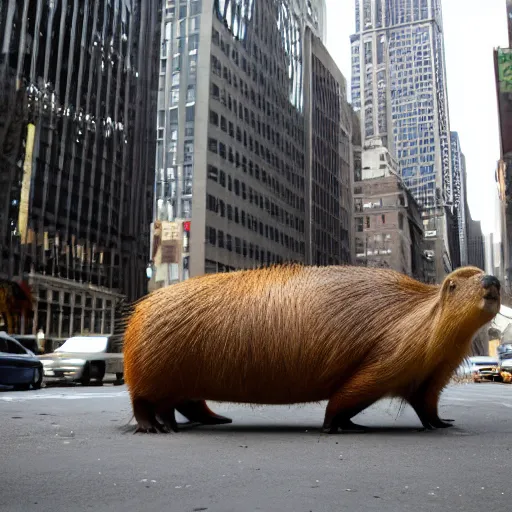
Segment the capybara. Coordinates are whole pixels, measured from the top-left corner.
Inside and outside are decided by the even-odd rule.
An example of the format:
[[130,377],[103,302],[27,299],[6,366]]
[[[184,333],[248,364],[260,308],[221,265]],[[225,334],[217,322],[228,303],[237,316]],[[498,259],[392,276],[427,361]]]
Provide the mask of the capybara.
[[399,397],[411,405],[426,429],[451,426],[438,417],[438,400],[454,371],[468,354],[474,334],[496,315],[500,307],[500,282],[475,267],[460,268],[447,276],[441,285],[427,285],[389,269],[343,266],[314,267],[291,264],[200,276],[153,292],[136,303],[127,321],[124,345],[125,375],[139,432],[176,431],[175,409],[191,420],[205,424],[231,423],[231,419],[216,415],[206,406],[206,400],[258,404],[295,404],[328,400],[322,431],[328,433],[360,428],[350,420],[383,397]]

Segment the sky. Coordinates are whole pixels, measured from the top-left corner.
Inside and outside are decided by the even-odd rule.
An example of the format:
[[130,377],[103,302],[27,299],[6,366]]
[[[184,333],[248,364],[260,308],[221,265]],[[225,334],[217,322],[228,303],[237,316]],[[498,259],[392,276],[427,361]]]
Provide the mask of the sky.
[[[493,59],[493,48],[498,46],[507,47],[508,42],[505,0],[442,0],[450,126],[450,130],[459,132],[462,150],[466,157],[468,197],[470,212],[473,220],[481,220],[484,233],[494,232],[499,240],[499,228],[495,169],[500,155],[498,119]],[[327,8],[327,37],[326,46],[350,85],[351,71],[350,36],[355,30],[354,0],[325,0]]]

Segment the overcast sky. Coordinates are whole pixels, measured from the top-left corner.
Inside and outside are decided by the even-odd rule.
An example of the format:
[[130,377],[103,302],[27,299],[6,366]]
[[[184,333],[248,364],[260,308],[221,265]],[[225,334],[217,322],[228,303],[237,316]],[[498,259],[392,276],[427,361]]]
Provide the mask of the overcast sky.
[[[472,217],[476,220],[481,220],[484,232],[497,231],[497,195],[494,175],[499,153],[499,137],[492,49],[497,46],[507,46],[507,29],[505,0],[443,0],[443,17],[450,120],[450,129],[459,133],[462,149],[467,159],[468,187],[468,199]],[[350,85],[351,70],[350,61],[350,35],[355,29],[354,0],[327,0],[327,47]]]

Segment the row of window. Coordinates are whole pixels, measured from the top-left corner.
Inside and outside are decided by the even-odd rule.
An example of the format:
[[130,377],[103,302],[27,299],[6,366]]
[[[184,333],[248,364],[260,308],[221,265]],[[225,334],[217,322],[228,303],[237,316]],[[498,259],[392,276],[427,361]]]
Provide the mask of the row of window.
[[[208,193],[207,198],[207,209],[217,214],[221,217],[241,225],[249,230],[275,242],[280,244],[284,247],[298,253],[300,252],[300,242],[291,236],[284,233],[276,227],[265,224],[255,216],[229,204],[227,206],[224,201],[217,198]],[[297,231],[303,233],[304,231],[304,221],[295,217],[295,219],[286,216],[287,226],[293,228]]]
[[[284,137],[277,132],[270,129],[270,139],[282,154],[286,155],[286,162],[273,152],[266,148],[255,139],[252,145],[251,150],[278,170],[284,175],[293,170],[303,175],[304,171],[305,159],[303,149],[303,144],[299,150],[290,138]],[[262,123],[261,118],[255,116],[253,112],[249,110],[223,90],[212,80],[211,83],[211,97],[216,100],[233,113],[236,117],[244,122],[260,135],[264,136],[269,134],[269,125]],[[246,148],[252,137],[248,138],[246,133],[243,140],[241,130],[237,129],[236,137],[239,143],[244,140]],[[229,131],[230,137],[235,138],[234,124]],[[285,163],[290,161],[295,164],[293,167]],[[215,117],[209,119],[215,123]]]
[[[282,263],[283,258],[267,250],[245,240],[222,231],[206,225],[206,238],[209,244],[212,246],[227,250],[229,252],[233,252],[247,258],[264,263]],[[300,242],[298,249],[295,253],[305,256],[305,242]]]
[[[242,161],[241,165],[243,172],[248,174],[265,185],[275,196],[279,197],[290,206],[297,210],[304,211],[304,199],[291,191],[263,169],[251,161],[247,162],[246,158],[242,156]],[[230,174],[218,169],[216,166],[208,165],[208,178],[212,181],[219,183],[223,187],[232,192],[234,182],[234,191],[236,195],[242,196],[244,200],[247,199],[246,184],[237,179],[233,180]],[[213,153],[217,153],[221,155],[225,154],[225,146],[222,142],[218,143],[215,139],[209,138],[209,148]],[[240,165],[240,161],[238,152],[236,152],[235,163],[237,169]],[[249,199],[252,203],[252,195],[257,194],[248,186]],[[232,149],[230,146],[228,160],[231,161],[232,153]],[[304,187],[304,179],[301,177],[301,187]]]

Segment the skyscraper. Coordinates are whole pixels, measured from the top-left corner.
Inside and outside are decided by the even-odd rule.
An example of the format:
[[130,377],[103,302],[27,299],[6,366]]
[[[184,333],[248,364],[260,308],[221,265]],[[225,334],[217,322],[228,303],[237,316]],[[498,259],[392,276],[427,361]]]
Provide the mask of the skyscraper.
[[442,20],[440,0],[356,0],[356,34],[352,36],[352,97],[354,108],[360,110],[363,137],[367,139],[379,137],[399,162],[401,174],[406,185],[410,189],[421,208],[429,250],[433,250],[437,264],[435,279],[439,280],[452,268],[446,232],[445,207],[451,208],[453,203],[453,191],[451,167],[449,118],[448,113]]
[[[52,338],[64,338],[76,333],[112,333],[115,302],[123,298],[134,300],[147,292],[146,266],[148,261],[149,236],[154,180],[156,101],[160,4],[155,0],[48,1],[38,0],[24,2],[9,0],[0,3],[0,277],[25,281],[31,287],[35,308],[33,325],[25,324],[24,331],[35,332],[40,327]],[[24,328],[17,324],[16,332]]]
[[[460,253],[459,257],[461,266],[467,265],[468,259],[468,249],[467,245],[468,241],[467,226],[467,209],[466,186],[466,177],[465,158],[462,152],[459,137],[457,132],[451,132],[451,148],[453,192],[453,207],[455,216],[457,220]],[[453,255],[451,259],[456,259]]]
[[[176,1],[164,0],[161,43],[155,199],[152,258],[154,269],[153,285],[157,287],[205,273],[219,272],[290,260],[305,262],[310,260],[309,237],[315,236],[315,261],[344,261],[350,257],[350,209],[351,122],[344,79],[329,59],[321,40],[324,35],[325,6],[323,0],[201,0]],[[324,143],[328,152],[312,151],[319,143],[307,127],[313,116],[318,123],[330,123],[331,131]],[[317,214],[313,235],[310,212]],[[313,170],[319,172],[313,186],[310,182]]]

